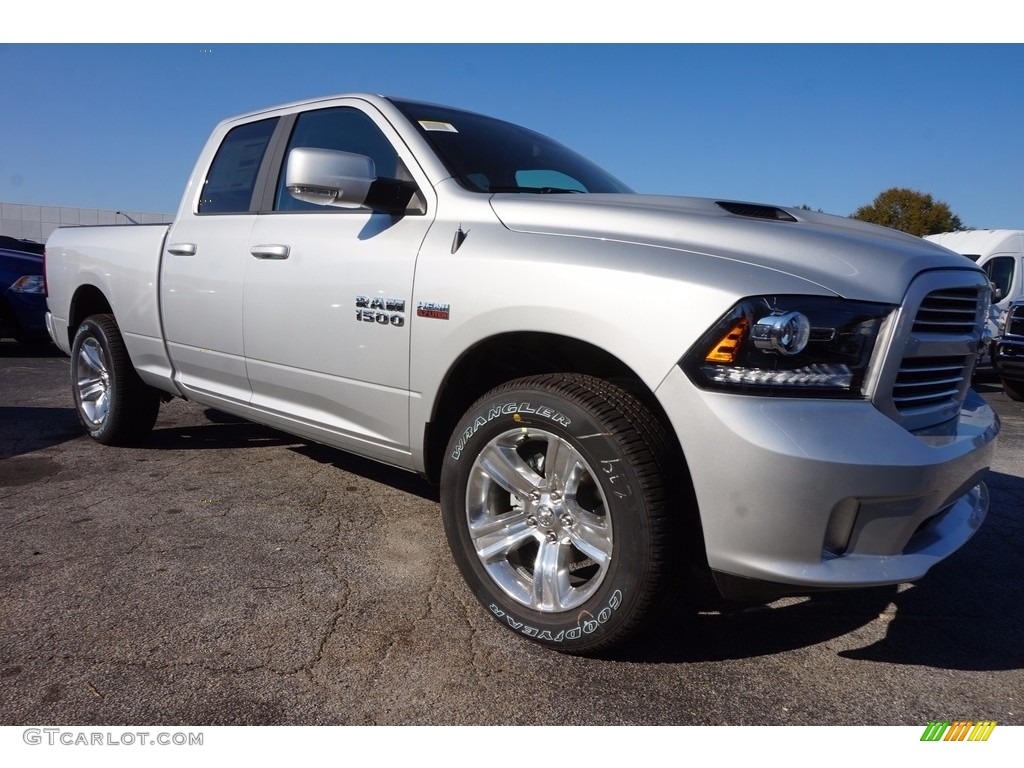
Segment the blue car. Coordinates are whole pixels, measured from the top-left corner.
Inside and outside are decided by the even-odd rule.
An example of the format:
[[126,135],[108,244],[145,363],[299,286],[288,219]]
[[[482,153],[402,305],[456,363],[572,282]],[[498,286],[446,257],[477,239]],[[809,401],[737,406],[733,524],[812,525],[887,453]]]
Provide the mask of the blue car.
[[20,343],[30,345],[43,345],[50,341],[45,326],[46,301],[43,262],[43,244],[6,237],[0,237],[0,338],[12,337]]

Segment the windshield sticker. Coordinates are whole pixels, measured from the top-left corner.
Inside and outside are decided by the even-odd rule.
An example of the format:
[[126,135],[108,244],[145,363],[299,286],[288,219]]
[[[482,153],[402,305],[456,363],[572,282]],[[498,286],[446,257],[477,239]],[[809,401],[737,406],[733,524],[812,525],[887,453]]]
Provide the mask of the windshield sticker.
[[427,131],[434,131],[458,133],[457,129],[451,124],[447,122],[430,120],[420,120],[419,123],[422,128]]

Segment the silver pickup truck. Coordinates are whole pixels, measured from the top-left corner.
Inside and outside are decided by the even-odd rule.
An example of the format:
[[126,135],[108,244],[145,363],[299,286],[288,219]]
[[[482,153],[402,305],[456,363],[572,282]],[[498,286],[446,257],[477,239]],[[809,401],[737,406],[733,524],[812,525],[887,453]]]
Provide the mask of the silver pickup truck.
[[988,278],[970,260],[921,239],[844,218],[745,202],[639,195],[589,161],[536,132],[476,114],[426,103],[358,94],[290,104],[226,120],[215,129],[195,166],[173,225],[59,229],[47,243],[48,328],[56,344],[71,357],[72,394],[84,428],[100,443],[128,445],[154,426],[161,399],[180,397],[421,474],[440,485],[443,519],[454,559],[484,609],[512,632],[572,654],[598,652],[634,633],[666,598],[708,579],[728,598],[764,597],[913,581],[969,540],[988,512],[985,475],[999,430],[997,417],[969,386],[990,298]]

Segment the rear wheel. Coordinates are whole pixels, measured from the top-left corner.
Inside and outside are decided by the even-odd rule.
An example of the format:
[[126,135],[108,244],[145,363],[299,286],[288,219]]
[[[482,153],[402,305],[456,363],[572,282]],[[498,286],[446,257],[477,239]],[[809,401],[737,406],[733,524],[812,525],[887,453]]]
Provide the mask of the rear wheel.
[[446,532],[455,560],[476,597],[503,626],[539,643],[570,653],[593,653],[621,642],[640,627],[670,579],[664,553],[671,542],[664,477],[669,453],[663,427],[634,396],[602,380],[586,376],[561,374],[524,378],[496,388],[467,411],[449,444],[442,472],[442,503]]
[[126,445],[137,441],[151,430],[156,420],[160,402],[159,393],[142,382],[133,367],[117,325],[112,315],[92,315],[79,326],[74,339],[71,352],[71,367],[72,385],[76,408],[80,421],[93,439],[108,445]]

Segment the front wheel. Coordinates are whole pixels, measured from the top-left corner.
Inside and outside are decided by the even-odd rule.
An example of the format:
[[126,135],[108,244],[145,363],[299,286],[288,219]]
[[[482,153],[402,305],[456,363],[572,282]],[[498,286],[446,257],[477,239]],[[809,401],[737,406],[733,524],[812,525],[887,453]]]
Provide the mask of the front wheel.
[[671,539],[664,481],[669,453],[663,427],[635,397],[600,379],[581,375],[557,374],[521,379],[494,389],[466,412],[449,444],[443,465],[441,498],[446,532],[456,563],[480,602],[505,627],[536,642],[570,653],[593,653],[619,643],[639,628],[669,580],[666,551]]
[[72,387],[79,420],[92,437],[99,442],[110,445],[127,445],[137,441],[151,430],[156,420],[160,402],[159,393],[142,382],[135,371],[116,322],[111,314],[92,315],[81,323],[75,335],[71,352],[71,367]]

